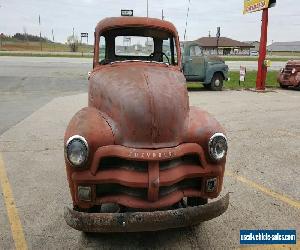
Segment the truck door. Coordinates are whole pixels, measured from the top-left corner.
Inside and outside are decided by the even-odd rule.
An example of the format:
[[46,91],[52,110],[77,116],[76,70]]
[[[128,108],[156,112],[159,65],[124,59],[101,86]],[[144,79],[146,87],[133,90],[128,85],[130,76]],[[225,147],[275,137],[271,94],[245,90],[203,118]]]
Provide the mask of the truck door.
[[191,45],[187,51],[186,50],[187,55],[184,55],[183,67],[183,71],[187,81],[204,81],[205,77],[205,59],[203,55],[202,50],[198,45]]

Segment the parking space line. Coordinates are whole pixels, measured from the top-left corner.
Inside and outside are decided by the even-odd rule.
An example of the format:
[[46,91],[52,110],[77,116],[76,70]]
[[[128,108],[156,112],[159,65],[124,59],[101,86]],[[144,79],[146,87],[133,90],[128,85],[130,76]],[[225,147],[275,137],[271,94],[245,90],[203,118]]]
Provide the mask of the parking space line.
[[28,249],[20,219],[18,213],[11,188],[7,175],[3,159],[0,153],[0,182],[3,193],[4,200],[10,225],[12,234],[16,249]]
[[228,170],[226,170],[225,175],[232,177],[237,180],[257,190],[258,190],[267,195],[283,202],[289,205],[290,206],[300,209],[300,201],[296,200],[282,194],[276,192],[269,189],[250,180],[249,180],[242,176],[234,174],[234,173]]

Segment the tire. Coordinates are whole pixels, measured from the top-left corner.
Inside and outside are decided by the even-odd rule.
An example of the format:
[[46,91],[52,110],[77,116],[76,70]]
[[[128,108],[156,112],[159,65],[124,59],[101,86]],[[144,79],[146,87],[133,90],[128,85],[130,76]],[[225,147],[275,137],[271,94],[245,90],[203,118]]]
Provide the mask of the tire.
[[222,91],[223,87],[224,79],[222,74],[220,73],[215,73],[211,81],[211,90],[216,91]]
[[207,198],[195,197],[188,197],[187,200],[187,205],[192,207],[197,206],[204,205],[208,203],[208,199]]

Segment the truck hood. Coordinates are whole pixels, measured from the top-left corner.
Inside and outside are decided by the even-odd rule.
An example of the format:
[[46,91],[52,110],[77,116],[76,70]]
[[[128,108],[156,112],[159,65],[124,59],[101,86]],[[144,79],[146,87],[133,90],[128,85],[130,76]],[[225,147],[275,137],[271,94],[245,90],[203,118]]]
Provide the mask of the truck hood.
[[132,62],[123,62],[110,65],[102,66],[95,70],[90,77],[89,94],[89,106],[97,108],[110,125],[115,139],[115,144],[138,148],[156,148],[173,147],[179,145],[182,141],[188,120],[189,108],[188,96],[185,83],[185,79],[182,73],[176,68],[165,65],[159,65],[154,63]]

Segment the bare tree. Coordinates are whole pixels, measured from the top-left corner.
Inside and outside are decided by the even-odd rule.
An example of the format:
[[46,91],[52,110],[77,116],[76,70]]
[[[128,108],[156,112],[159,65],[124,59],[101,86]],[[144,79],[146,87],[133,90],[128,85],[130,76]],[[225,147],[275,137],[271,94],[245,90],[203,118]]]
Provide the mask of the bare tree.
[[69,36],[67,39],[67,43],[70,48],[71,52],[77,52],[78,50],[79,44],[79,40],[77,36],[73,35]]

